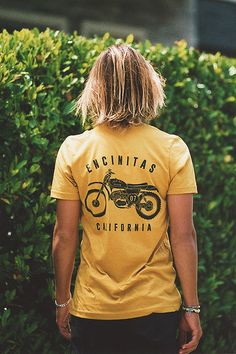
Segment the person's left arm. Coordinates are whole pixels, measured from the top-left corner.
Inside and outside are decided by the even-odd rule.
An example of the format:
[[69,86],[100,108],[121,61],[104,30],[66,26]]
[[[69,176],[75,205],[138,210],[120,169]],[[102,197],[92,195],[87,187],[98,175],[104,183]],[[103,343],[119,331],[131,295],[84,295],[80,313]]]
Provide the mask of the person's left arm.
[[[78,200],[65,200],[57,199],[56,214],[56,222],[54,227],[52,245],[52,255],[55,279],[55,295],[56,301],[60,304],[65,303],[70,297],[70,290],[72,274],[73,274],[75,258],[78,247],[78,230],[80,215],[81,202]],[[56,313],[56,322],[60,332],[66,339],[70,339],[69,322],[69,315],[68,306],[61,308],[57,308]]]

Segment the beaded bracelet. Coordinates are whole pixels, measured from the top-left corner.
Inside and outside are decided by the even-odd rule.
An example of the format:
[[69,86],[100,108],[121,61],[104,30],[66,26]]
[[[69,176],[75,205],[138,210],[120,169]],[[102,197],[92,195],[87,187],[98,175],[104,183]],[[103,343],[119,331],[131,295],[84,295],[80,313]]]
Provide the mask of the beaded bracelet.
[[64,307],[68,305],[72,298],[71,294],[70,292],[70,297],[68,301],[62,304],[58,304],[55,298],[55,303],[56,307],[60,307],[60,308]]
[[182,308],[185,312],[196,313],[200,313],[200,305],[187,306],[183,305],[182,304]]

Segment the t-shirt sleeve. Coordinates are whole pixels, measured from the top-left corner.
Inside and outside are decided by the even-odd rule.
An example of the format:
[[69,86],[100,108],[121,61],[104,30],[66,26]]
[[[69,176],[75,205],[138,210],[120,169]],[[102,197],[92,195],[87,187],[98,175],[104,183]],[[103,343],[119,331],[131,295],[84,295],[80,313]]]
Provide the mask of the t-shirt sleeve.
[[170,149],[170,157],[169,164],[170,178],[170,182],[167,194],[172,194],[193,193],[198,193],[196,181],[195,177],[195,173],[189,149],[185,142],[179,137],[176,138],[172,145]]
[[51,189],[50,196],[54,198],[60,199],[73,200],[80,200],[78,186],[72,174],[71,166],[72,156],[71,152],[68,148],[68,136],[63,142],[60,147],[57,154],[55,162],[54,170]]

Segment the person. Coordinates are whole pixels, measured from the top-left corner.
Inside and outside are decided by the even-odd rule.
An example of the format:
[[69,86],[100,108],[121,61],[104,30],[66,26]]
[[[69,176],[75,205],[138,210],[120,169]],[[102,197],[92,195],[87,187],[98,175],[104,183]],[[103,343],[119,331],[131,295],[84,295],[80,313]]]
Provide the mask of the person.
[[[193,221],[193,195],[197,190],[194,168],[189,149],[184,140],[178,135],[168,133],[150,124],[165,104],[165,79],[141,53],[130,45],[114,44],[99,54],[89,73],[84,89],[78,96],[75,114],[81,117],[85,129],[82,133],[67,136],[61,144],[56,157],[50,196],[56,199],[56,220],[53,232],[52,253],[55,276],[56,323],[62,336],[70,342],[73,353],[86,354],[185,354],[193,352],[198,345],[202,332],[199,315],[200,309],[197,286],[197,271],[198,261],[196,232]],[[78,248],[78,227],[80,223],[83,228],[80,255],[73,296],[70,289],[76,253]],[[178,273],[182,295],[175,284]]]

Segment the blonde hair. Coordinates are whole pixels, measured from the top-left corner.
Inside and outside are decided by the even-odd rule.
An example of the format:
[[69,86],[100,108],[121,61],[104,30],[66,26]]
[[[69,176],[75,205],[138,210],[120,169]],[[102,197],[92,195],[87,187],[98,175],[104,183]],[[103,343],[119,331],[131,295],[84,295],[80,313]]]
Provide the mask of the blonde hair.
[[119,44],[111,46],[100,54],[96,60],[90,72],[86,83],[84,89],[78,97],[76,104],[76,115],[82,114],[82,124],[84,125],[87,119],[92,120],[93,126],[99,125],[105,123],[111,127],[116,128],[121,127],[126,128],[132,125],[137,125],[151,120],[157,117],[159,108],[162,108],[165,104],[165,94],[163,90],[166,81],[140,53],[129,45],[123,44]]

